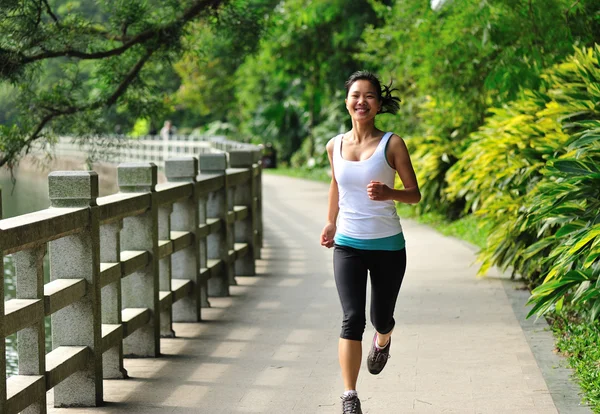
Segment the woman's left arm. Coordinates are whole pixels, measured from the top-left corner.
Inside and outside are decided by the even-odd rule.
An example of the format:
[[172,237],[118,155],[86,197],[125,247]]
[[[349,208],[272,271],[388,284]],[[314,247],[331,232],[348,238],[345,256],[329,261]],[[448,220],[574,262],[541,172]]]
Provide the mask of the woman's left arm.
[[390,139],[386,152],[386,156],[391,165],[398,173],[405,189],[398,189],[390,188],[381,182],[373,181],[367,186],[367,191],[370,199],[375,200],[392,200],[403,203],[410,204],[415,204],[419,202],[421,197],[416,177],[405,142],[402,138],[394,134]]

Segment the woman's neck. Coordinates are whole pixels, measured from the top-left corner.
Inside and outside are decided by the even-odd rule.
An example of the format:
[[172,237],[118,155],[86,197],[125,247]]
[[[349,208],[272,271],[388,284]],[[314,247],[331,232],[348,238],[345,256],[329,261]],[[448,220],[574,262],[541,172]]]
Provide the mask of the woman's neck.
[[378,135],[378,131],[375,127],[374,122],[364,123],[360,123],[353,121],[353,127],[350,133],[350,137],[357,142],[361,143],[368,140],[374,136]]

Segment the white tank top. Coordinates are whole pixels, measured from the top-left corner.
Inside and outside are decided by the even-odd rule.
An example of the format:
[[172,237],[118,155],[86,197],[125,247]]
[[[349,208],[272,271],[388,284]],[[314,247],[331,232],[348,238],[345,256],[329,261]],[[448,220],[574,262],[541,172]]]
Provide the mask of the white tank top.
[[335,136],[334,143],[333,159],[335,178],[338,184],[339,196],[339,210],[337,228],[337,232],[346,236],[358,239],[375,239],[393,236],[403,232],[396,210],[394,200],[380,201],[371,200],[367,193],[367,186],[372,180],[384,183],[393,189],[396,171],[387,162],[385,151],[392,132],[387,132],[380,141],[376,149],[370,158],[360,161],[349,161],[342,158],[342,135]]

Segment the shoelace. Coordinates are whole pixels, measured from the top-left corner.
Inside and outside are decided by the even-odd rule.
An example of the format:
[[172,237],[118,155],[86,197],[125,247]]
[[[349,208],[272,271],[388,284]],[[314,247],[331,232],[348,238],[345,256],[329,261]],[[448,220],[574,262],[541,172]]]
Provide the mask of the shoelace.
[[[385,354],[382,350],[375,349],[374,354],[374,361],[379,362]],[[390,360],[391,356],[388,352],[387,357],[388,360],[389,358]]]
[[346,414],[357,414],[358,412],[358,399],[357,397],[353,397],[347,398],[341,397],[341,398],[343,402],[343,413]]

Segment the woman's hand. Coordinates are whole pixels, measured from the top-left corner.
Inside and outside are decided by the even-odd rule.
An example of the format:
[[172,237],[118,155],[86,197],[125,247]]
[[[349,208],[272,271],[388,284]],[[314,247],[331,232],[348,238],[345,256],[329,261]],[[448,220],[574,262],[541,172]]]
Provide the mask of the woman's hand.
[[392,191],[386,184],[376,181],[371,181],[367,187],[367,191],[368,195],[371,200],[382,201],[392,199]]
[[336,231],[336,225],[333,223],[328,223],[323,229],[321,235],[321,240],[320,242],[322,246],[329,248],[333,247],[334,242],[334,238]]

